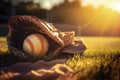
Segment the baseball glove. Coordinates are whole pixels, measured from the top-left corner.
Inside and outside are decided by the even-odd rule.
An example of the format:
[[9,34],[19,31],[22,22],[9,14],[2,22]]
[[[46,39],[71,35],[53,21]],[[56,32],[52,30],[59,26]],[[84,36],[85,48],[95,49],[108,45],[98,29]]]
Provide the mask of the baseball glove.
[[[68,49],[69,45],[71,48],[71,45],[73,49],[76,47],[75,43],[74,41],[74,37],[75,33],[74,31],[66,32],[62,32],[59,30],[53,25],[52,24],[38,18],[34,16],[30,16],[24,15],[26,16],[14,16],[11,18],[9,20],[8,24],[9,28],[9,32],[7,38],[8,45],[10,52],[11,53],[16,56],[18,56],[22,58],[22,59],[31,58],[31,55],[28,54],[24,52],[23,47],[23,42],[26,37],[31,34],[38,33],[44,35],[47,39],[49,43],[49,49],[47,53],[44,55],[50,56],[54,56],[58,54],[60,52],[69,52],[70,49]],[[82,48],[82,53],[84,49],[85,51],[85,45],[83,50]],[[71,52],[73,53],[75,51]],[[74,46],[75,46],[74,48],[73,47]]]

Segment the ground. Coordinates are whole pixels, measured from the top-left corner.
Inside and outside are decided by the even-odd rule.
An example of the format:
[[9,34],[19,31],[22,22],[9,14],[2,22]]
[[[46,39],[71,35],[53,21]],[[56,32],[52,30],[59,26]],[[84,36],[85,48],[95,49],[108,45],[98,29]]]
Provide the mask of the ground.
[[[79,80],[120,80],[120,50],[120,37],[77,37],[74,39],[81,39],[86,46],[87,48],[85,52],[81,56],[79,55],[74,55],[74,57],[67,59],[69,60],[65,63],[69,66],[74,70],[75,74]],[[1,37],[0,40],[0,54],[8,54],[9,52],[7,46],[6,40],[5,37]],[[0,58],[0,62],[2,61]]]

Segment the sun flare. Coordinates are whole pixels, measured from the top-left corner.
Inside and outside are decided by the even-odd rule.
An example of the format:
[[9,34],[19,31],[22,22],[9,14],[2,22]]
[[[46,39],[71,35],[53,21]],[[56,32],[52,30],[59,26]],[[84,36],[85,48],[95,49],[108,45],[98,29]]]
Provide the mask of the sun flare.
[[115,10],[118,10],[116,11],[120,12],[120,3],[115,3],[117,4],[114,4],[112,8]]

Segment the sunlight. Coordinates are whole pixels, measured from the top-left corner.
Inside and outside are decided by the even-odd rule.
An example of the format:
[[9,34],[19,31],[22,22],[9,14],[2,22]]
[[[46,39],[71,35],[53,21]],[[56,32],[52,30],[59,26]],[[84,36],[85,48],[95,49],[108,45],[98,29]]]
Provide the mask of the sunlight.
[[114,4],[112,8],[115,10],[118,10],[116,11],[120,12],[120,3],[115,3],[117,4]]
[[120,1],[116,0],[82,0],[82,6],[92,5],[93,7],[97,8],[102,5],[103,5],[108,8],[111,8],[120,12]]

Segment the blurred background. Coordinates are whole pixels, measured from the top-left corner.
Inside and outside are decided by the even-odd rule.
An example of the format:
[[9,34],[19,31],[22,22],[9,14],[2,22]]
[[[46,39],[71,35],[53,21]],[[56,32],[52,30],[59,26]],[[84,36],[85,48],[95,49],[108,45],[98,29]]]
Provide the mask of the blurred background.
[[120,0],[0,0],[0,36],[6,36],[8,33],[8,26],[7,26],[9,18],[15,15],[33,15],[45,20],[46,20],[51,23],[52,23],[61,30],[64,31],[70,31],[74,30],[76,32],[76,36],[120,36]]

